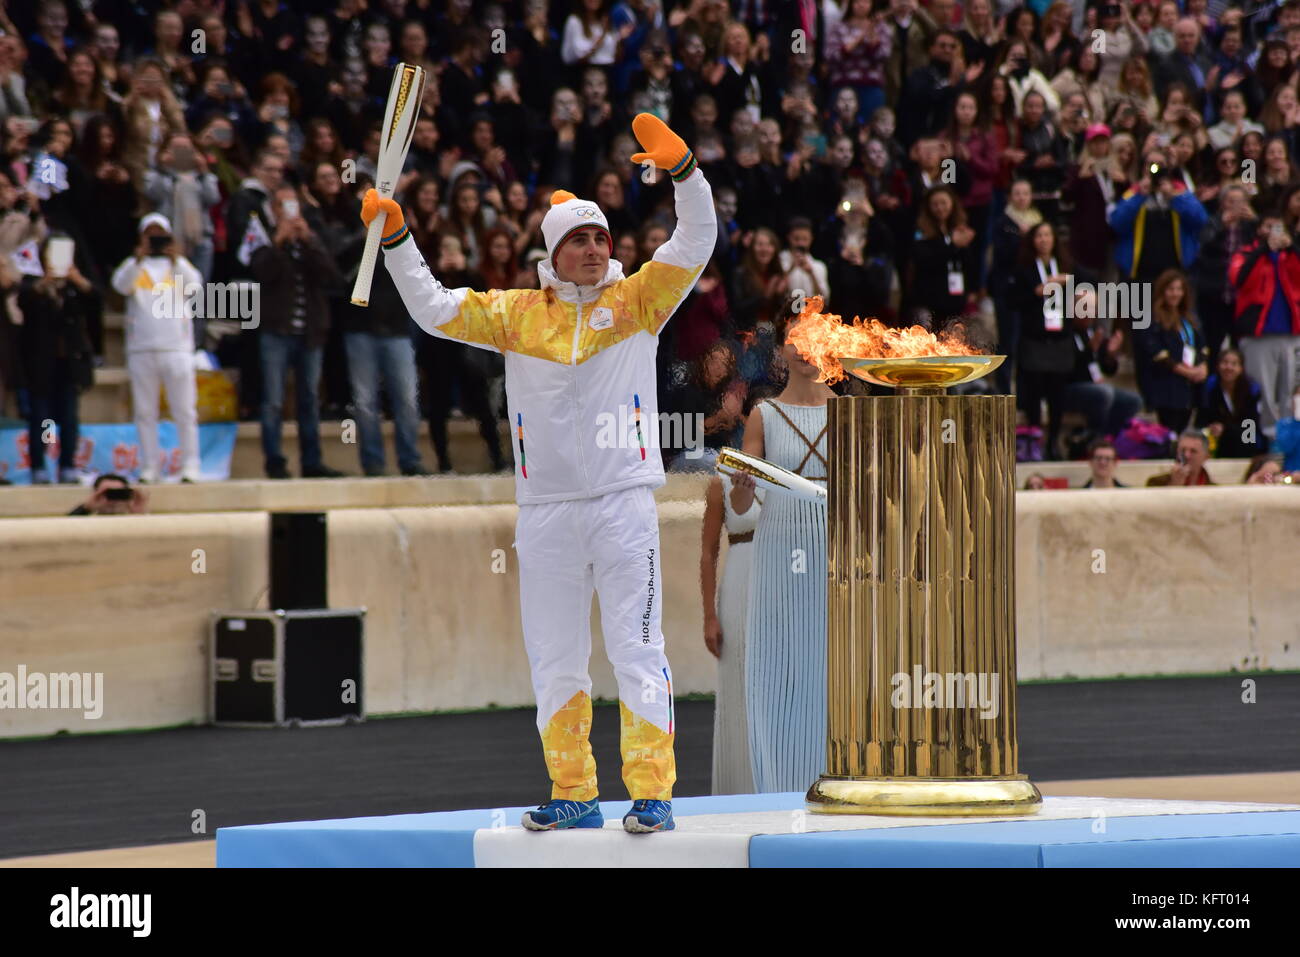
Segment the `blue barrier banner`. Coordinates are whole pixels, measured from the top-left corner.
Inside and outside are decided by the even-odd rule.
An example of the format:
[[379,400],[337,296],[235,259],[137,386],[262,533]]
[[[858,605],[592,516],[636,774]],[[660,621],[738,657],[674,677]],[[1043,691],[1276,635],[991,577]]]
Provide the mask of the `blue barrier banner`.
[[[138,480],[141,462],[139,439],[134,424],[92,424],[80,426],[75,464],[89,474],[115,473],[134,481]],[[229,478],[238,425],[233,422],[199,424],[200,472],[202,481],[221,481]],[[28,431],[22,428],[0,429],[0,476],[15,484],[30,484],[32,480]],[[181,453],[175,424],[170,420],[159,423],[159,440],[163,455],[159,473],[163,481],[180,481]],[[59,449],[57,442],[47,449],[46,468],[52,478],[56,477]]]

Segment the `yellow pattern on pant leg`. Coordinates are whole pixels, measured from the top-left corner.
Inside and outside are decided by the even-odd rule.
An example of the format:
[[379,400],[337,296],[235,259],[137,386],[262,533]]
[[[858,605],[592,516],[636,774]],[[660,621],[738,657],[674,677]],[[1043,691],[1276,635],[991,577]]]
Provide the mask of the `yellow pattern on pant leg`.
[[623,759],[623,780],[632,800],[671,800],[672,788],[676,780],[673,744],[675,735],[667,732],[636,714],[620,700],[621,726],[621,748]]
[[586,802],[596,799],[598,792],[595,760],[588,740],[592,718],[592,706],[589,694],[579,691],[550,718],[541,736],[548,772],[553,783],[552,798]]

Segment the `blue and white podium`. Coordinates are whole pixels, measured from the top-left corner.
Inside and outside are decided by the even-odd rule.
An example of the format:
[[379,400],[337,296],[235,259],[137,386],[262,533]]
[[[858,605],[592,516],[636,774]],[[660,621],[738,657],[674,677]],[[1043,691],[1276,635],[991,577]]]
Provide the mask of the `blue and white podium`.
[[635,836],[623,832],[620,821],[630,801],[602,802],[605,829],[533,833],[518,826],[524,806],[221,828],[217,833],[217,866],[222,867],[1203,867],[1300,867],[1300,806],[1211,802],[1047,797],[1039,813],[1023,817],[952,818],[821,815],[804,811],[803,792],[682,798],[674,800],[676,831]]

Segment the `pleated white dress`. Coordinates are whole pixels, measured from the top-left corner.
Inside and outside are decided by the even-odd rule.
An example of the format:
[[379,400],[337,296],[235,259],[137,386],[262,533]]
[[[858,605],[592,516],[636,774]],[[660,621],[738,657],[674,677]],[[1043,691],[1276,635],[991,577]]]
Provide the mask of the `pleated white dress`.
[[[723,636],[719,657],[713,747],[712,794],[754,794],[745,695],[745,661],[748,596],[753,547],[752,538],[759,520],[763,490],[756,490],[756,499],[743,515],[737,515],[732,508],[730,497],[732,486],[729,476],[722,475],[725,529],[729,539],[716,598],[716,605]],[[737,536],[746,536],[749,540],[735,541]]]
[[[746,685],[751,759],[756,793],[806,791],[824,771],[827,727],[826,678],[827,630],[826,603],[826,504],[806,502],[773,492],[767,494],[755,535],[747,630]],[[826,484],[826,408],[797,406],[769,400],[761,404],[766,460]]]

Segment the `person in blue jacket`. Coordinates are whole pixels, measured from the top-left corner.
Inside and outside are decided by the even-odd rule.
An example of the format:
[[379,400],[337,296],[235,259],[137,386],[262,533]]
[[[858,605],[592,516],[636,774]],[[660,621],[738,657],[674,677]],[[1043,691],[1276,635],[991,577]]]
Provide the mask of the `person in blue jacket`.
[[1209,216],[1201,203],[1179,178],[1173,176],[1171,168],[1164,165],[1161,154],[1150,154],[1143,176],[1114,207],[1108,220],[1117,237],[1115,256],[1122,276],[1137,282],[1153,282],[1168,269],[1188,270],[1199,252],[1199,235]]

